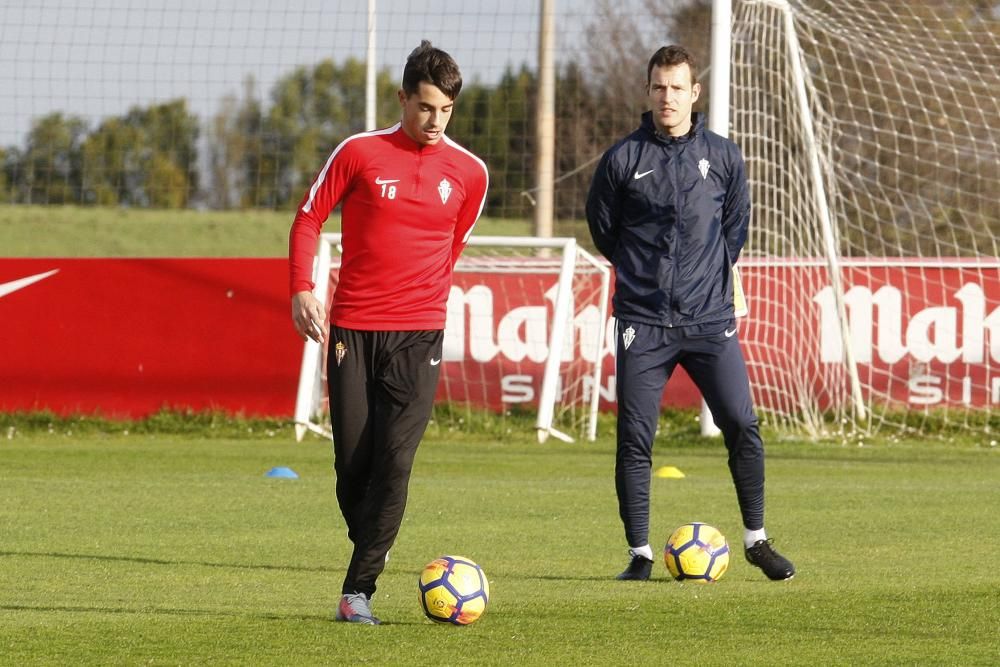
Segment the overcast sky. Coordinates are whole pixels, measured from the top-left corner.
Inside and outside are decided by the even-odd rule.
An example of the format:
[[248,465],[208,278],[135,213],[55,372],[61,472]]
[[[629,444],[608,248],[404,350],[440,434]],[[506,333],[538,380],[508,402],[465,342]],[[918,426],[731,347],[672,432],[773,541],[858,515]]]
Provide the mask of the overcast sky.
[[[206,119],[218,110],[220,101],[226,94],[241,94],[243,80],[250,74],[258,81],[258,97],[266,96],[273,82],[299,65],[312,65],[327,57],[339,62],[351,55],[363,59],[367,41],[367,0],[177,0],[157,2],[150,0],[0,0],[0,146],[21,145],[33,119],[56,110],[83,117],[95,125],[101,118],[123,114],[133,107],[186,97],[193,112]],[[410,50],[426,37],[456,57],[467,81],[496,82],[508,64],[536,63],[539,0],[377,0],[377,59],[380,67],[399,68]],[[586,47],[584,28],[595,20],[595,0],[556,0],[559,60],[564,61]]]

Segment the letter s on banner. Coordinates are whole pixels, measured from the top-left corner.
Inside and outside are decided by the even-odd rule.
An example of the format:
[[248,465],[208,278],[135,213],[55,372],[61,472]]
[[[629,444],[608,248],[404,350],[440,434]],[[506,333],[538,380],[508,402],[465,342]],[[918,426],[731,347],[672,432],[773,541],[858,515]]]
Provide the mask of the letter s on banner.
[[529,375],[514,374],[501,377],[501,384],[502,394],[501,399],[503,403],[529,403],[533,401],[535,397],[535,391],[533,385],[533,377]]

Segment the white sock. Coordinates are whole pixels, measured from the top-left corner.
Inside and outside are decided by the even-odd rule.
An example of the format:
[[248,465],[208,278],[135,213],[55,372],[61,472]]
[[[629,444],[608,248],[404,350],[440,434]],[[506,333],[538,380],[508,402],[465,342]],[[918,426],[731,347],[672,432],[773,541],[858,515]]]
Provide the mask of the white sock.
[[758,541],[767,539],[766,533],[764,529],[754,530],[746,529],[745,527],[744,538],[743,536],[744,545],[748,548],[752,546]]
[[652,550],[649,544],[639,547],[631,547],[629,550],[632,555],[636,555],[644,557],[648,560],[653,561],[654,559]]

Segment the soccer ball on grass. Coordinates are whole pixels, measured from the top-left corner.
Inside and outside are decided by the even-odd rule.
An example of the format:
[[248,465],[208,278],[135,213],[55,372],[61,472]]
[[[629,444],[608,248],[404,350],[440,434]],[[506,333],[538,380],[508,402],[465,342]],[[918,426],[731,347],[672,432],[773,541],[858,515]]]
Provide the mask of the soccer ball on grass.
[[426,616],[433,621],[458,625],[467,625],[475,621],[484,613],[489,597],[489,583],[481,568],[471,559],[458,556],[442,556],[427,564],[419,578],[419,597],[422,608]]
[[683,581],[693,581],[699,583],[711,583],[721,578],[728,568],[730,552],[726,539],[717,529],[704,523],[695,522],[681,525],[673,532],[666,543],[664,554],[667,568],[675,579]]

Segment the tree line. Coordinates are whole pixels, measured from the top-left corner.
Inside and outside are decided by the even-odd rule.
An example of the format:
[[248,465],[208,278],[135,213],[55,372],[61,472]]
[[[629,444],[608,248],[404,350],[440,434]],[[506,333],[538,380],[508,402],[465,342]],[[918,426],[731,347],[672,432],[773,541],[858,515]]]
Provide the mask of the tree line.
[[[329,60],[296,69],[275,83],[265,104],[254,93],[254,81],[246,81],[242,95],[223,98],[219,111],[204,124],[183,99],[131,109],[122,116],[108,118],[91,127],[83,118],[59,112],[36,119],[22,146],[0,148],[0,202],[51,205],[67,204],[166,208],[205,207],[213,209],[258,208],[279,209],[293,207],[335,146],[346,137],[364,130],[365,65],[360,61],[351,59],[339,64]],[[508,68],[497,84],[465,83],[447,134],[487,161],[491,175],[489,214],[530,218],[536,140],[533,127],[537,94],[537,73],[524,66]],[[597,120],[599,103],[585,88],[580,67],[571,63],[558,72],[557,90],[561,171],[570,171],[598,156],[606,139],[596,136],[597,126],[607,125],[607,118]],[[399,120],[396,86],[387,68],[377,74],[377,125],[382,128]],[[579,202],[567,195],[562,202],[561,215],[578,215]]]
[[[122,116],[103,119],[95,125],[67,112],[37,118],[21,146],[0,147],[0,203],[231,209],[258,208],[292,210],[334,147],[347,136],[364,130],[365,64],[352,58],[338,64],[329,60],[293,69],[261,96],[252,78],[245,81],[241,92],[221,98],[217,112],[206,120],[195,116],[184,98],[132,109]],[[634,128],[645,105],[645,69],[648,56],[664,42],[680,41],[694,53],[705,85],[710,46],[711,0],[641,0],[642,11],[630,11],[617,0],[594,0],[586,43],[565,49],[556,76],[555,216],[560,221],[581,221],[585,195],[598,158],[615,141]],[[853,133],[835,137],[834,150],[851,166],[850,176],[889,185],[902,194],[920,189],[917,182],[941,182],[934,211],[907,222],[883,195],[866,202],[849,196],[848,219],[892,221],[878,231],[883,236],[910,226],[908,247],[934,237],[935,216],[973,216],[961,223],[989,235],[996,231],[995,210],[983,196],[984,177],[995,173],[995,151],[981,141],[957,170],[942,169],[953,157],[931,154],[922,135],[906,144],[889,124],[893,109],[906,107],[906,100],[873,83],[890,79],[880,53],[843,70],[842,79],[817,80],[818,91],[828,100],[830,117],[849,120],[860,113],[880,118],[875,128],[898,144],[892,152]],[[447,134],[485,160],[492,176],[485,214],[495,217],[532,218],[535,182],[537,73],[525,65],[510,65],[498,80],[487,84],[467,77]],[[981,104],[993,91],[979,89],[964,77],[943,77],[950,95],[922,95],[921,107],[940,122],[974,113],[986,114],[984,127],[996,126],[996,106]],[[995,46],[1000,25],[989,0],[965,0],[949,20],[957,25],[968,24]],[[377,125],[384,128],[399,119],[395,78],[387,67],[377,74]],[[943,44],[962,32],[931,18],[939,14],[936,0],[910,2],[907,18],[941,34]],[[956,56],[977,72],[995,72],[988,49],[972,44],[959,46]],[[801,38],[815,62],[836,62],[841,53],[811,42],[808,32]],[[851,10],[823,0],[801,3],[814,14]],[[761,80],[761,100],[778,106],[773,80]],[[706,84],[695,110],[706,111],[711,102]],[[864,239],[848,235],[843,242],[865,252]],[[854,104],[858,91],[874,90],[861,107]],[[653,39],[643,25],[663,26]],[[974,98],[980,106],[965,107]]]
[[[186,99],[135,107],[123,115],[104,119],[93,125],[67,111],[36,118],[22,145],[0,147],[0,203],[220,209],[292,209],[334,147],[347,136],[364,130],[365,64],[353,58],[340,63],[328,60],[294,69],[276,82],[266,96],[259,95],[254,80],[245,80],[242,92],[221,98],[217,113],[204,120],[192,112]],[[596,0],[592,47],[582,49],[580,57],[561,65],[556,77],[557,159],[556,217],[563,219],[581,219],[584,195],[598,157],[616,138],[636,126],[642,107],[642,89],[650,46],[634,44],[636,17],[626,15],[613,0]],[[496,217],[531,218],[533,203],[537,73],[526,66],[510,65],[495,84],[466,80],[447,134],[486,160],[492,177],[486,213]],[[384,128],[398,120],[397,85],[388,67],[377,73],[377,125]],[[707,35],[710,13],[707,0],[677,0],[678,7],[664,25],[685,31],[691,16],[698,17],[698,29]],[[709,40],[697,40],[705,57]]]

